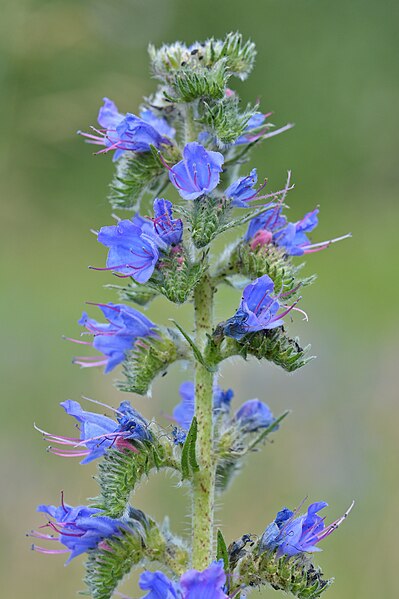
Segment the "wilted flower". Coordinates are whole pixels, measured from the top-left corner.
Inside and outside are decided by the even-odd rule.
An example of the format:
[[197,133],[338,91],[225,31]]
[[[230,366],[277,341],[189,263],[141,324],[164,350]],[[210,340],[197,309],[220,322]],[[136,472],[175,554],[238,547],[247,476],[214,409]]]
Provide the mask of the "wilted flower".
[[107,98],[104,98],[104,105],[100,109],[98,116],[98,123],[102,129],[93,129],[97,135],[79,132],[78,133],[84,136],[88,142],[97,145],[102,145],[106,147],[97,153],[102,153],[115,150],[113,161],[117,160],[125,151],[145,152],[150,150],[150,144],[158,148],[163,144],[170,144],[170,139],[174,137],[176,131],[170,127],[165,119],[156,117],[149,109],[142,110],[139,117],[127,112],[126,116],[119,112],[114,102]]
[[108,322],[100,323],[89,317],[85,311],[78,323],[85,327],[94,337],[93,342],[71,339],[75,343],[92,346],[99,351],[106,357],[102,359],[95,357],[79,357],[74,359],[74,363],[86,367],[105,365],[104,373],[108,373],[125,359],[126,352],[133,348],[137,339],[154,334],[155,325],[139,311],[123,304],[95,304],[100,308]]
[[45,534],[33,530],[29,535],[35,538],[51,541],[59,541],[67,548],[56,550],[47,549],[33,545],[33,549],[41,553],[50,554],[70,553],[67,563],[80,554],[96,548],[101,542],[111,537],[120,535],[122,529],[128,529],[127,525],[120,520],[101,515],[102,510],[80,506],[73,507],[64,503],[62,495],[61,506],[43,505],[38,506],[37,511],[47,514],[55,520],[39,528],[49,527],[59,535]]
[[77,401],[67,400],[60,404],[68,415],[72,416],[78,421],[80,429],[80,438],[53,435],[36,427],[44,435],[44,439],[61,447],[49,447],[49,452],[62,457],[83,457],[82,464],[88,463],[95,459],[102,457],[111,447],[120,450],[126,449],[135,452],[139,452],[132,442],[137,441],[152,441],[152,436],[148,428],[148,422],[126,401],[122,402],[118,409],[103,405],[115,413],[117,421],[104,415],[83,410]]
[[229,599],[223,590],[226,582],[226,575],[224,569],[222,560],[214,562],[202,572],[193,569],[188,571],[181,576],[180,580],[175,582],[171,580],[163,573],[159,571],[153,572],[146,571],[141,574],[139,581],[140,588],[149,592],[142,599],[219,599]]
[[190,142],[184,147],[182,160],[171,168],[164,162],[169,171],[169,177],[171,182],[177,189],[182,198],[188,200],[193,200],[212,191],[219,183],[224,158],[221,153],[212,151],[207,151],[203,146],[196,142]]
[[317,513],[329,505],[325,502],[317,502],[310,505],[306,514],[297,516],[298,509],[294,512],[284,507],[277,515],[275,521],[268,525],[260,541],[260,551],[277,550],[277,558],[283,555],[292,556],[306,552],[312,553],[322,550],[316,545],[322,540],[330,535],[344,520],[350,512],[355,502],[353,502],[345,514],[328,526],[325,526],[324,519]]
[[223,326],[224,334],[239,340],[248,333],[275,328],[284,325],[283,317],[294,308],[295,303],[279,313],[280,308],[283,307],[280,303],[278,296],[273,296],[274,284],[271,278],[267,274],[255,280],[245,288],[239,308],[234,316],[226,321]]

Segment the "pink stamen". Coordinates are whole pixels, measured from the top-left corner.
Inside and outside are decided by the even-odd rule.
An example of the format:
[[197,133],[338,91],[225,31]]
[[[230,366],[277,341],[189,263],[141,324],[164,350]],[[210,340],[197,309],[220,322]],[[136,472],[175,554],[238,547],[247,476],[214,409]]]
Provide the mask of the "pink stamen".
[[33,544],[32,546],[32,550],[36,551],[43,554],[54,554],[52,555],[69,553],[70,551],[69,549],[65,549],[53,550],[43,548]]
[[66,340],[73,342],[77,344],[86,345],[92,345],[91,342],[90,342],[79,340],[72,338],[64,336],[63,335],[63,339]]
[[354,506],[355,502],[353,500],[347,511],[339,518],[332,523],[317,535],[317,542],[318,542],[323,539],[330,535],[333,531],[337,529],[340,525],[347,517],[351,511]]
[[294,127],[294,124],[292,123],[288,123],[288,124],[284,126],[279,129],[272,131],[263,135],[262,134],[263,139],[270,138],[281,133],[286,131]]
[[118,414],[123,414],[122,412],[106,404],[93,399],[89,398],[86,396],[82,396],[82,399],[88,401],[106,408]]
[[106,364],[108,360],[104,360],[96,362],[86,363],[88,362],[83,362],[82,359],[78,360],[74,359],[76,360],[73,360],[73,363],[78,365],[82,367],[83,368],[87,368],[91,367],[102,366]]
[[90,454],[90,450],[82,451],[76,451],[70,450],[70,451],[58,449],[57,448],[49,447],[48,452],[59,457],[63,457],[67,458],[71,457],[84,457]]
[[41,533],[33,530],[26,534],[26,536],[39,539],[51,541],[58,541],[58,537],[56,537],[53,535],[49,535]]
[[301,246],[305,253],[311,253],[319,251],[325,249],[331,245],[332,244],[345,239],[353,237],[351,233],[346,234],[346,235],[326,241],[313,244],[306,246]]

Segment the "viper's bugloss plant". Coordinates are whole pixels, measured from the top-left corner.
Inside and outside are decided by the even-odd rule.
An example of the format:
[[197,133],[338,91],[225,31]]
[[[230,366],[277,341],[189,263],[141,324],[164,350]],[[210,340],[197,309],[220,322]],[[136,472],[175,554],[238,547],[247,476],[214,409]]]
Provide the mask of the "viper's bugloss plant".
[[[313,564],[310,557],[347,516],[350,510],[327,527],[319,512],[328,505],[323,501],[311,504],[305,514],[284,507],[269,526],[227,543],[214,521],[215,499],[232,483],[246,456],[276,436],[287,411],[276,417],[261,399],[247,399],[233,409],[233,390],[218,387],[218,371],[222,362],[236,355],[270,361],[290,373],[309,362],[308,349],[289,336],[289,318],[308,317],[298,304],[304,290],[316,277],[302,277],[296,258],[324,249],[349,235],[317,243],[310,238],[318,223],[318,208],[296,221],[288,221],[286,199],[293,188],[289,176],[282,190],[264,192],[267,180],[259,184],[257,169],[246,166],[253,147],[292,127],[288,124],[276,129],[257,103],[243,107],[236,92],[228,86],[233,77],[245,80],[253,68],[256,52],[253,42],[244,42],[239,33],[231,33],[223,40],[211,39],[188,47],[180,43],[149,49],[152,74],[159,84],[153,95],[145,99],[137,112],[120,112],[114,102],[105,97],[92,133],[81,133],[89,143],[100,147],[98,154],[112,153],[116,171],[109,198],[113,209],[131,211],[97,231],[98,242],[108,249],[102,264],[89,267],[102,272],[100,281],[119,280],[119,285],[107,285],[118,291],[121,303],[94,304],[104,315],[99,322],[84,312],[78,323],[85,328],[80,339],[70,339],[90,352],[73,360],[82,367],[104,366],[105,374],[120,366],[124,377],[115,384],[123,392],[147,394],[155,378],[176,361],[185,361],[194,371],[193,379],[180,385],[181,400],[169,416],[169,428],[145,419],[134,407],[134,397],[115,408],[94,400],[87,400],[107,410],[107,414],[85,410],[77,401],[67,400],[60,404],[77,423],[78,433],[71,436],[39,430],[50,444],[49,452],[61,457],[80,457],[82,465],[97,460],[99,493],[88,506],[71,507],[65,503],[37,507],[48,520],[28,535],[35,538],[33,549],[44,554],[68,553],[69,560],[85,552],[87,594],[96,599],[110,599],[121,581],[133,568],[142,567],[139,583],[143,599],[240,599],[262,585],[306,599],[318,598],[331,584]],[[164,522],[161,526],[147,514],[131,505],[133,493],[144,477],[165,468],[192,494],[192,537],[178,539]],[[193,307],[194,337],[173,320],[168,328],[152,322],[142,313],[146,305],[160,294],[175,304],[190,303]],[[215,292],[224,283],[236,294],[237,310],[218,323],[214,320],[213,303]],[[213,241],[228,231],[237,237],[221,254],[214,251]],[[64,548],[53,549],[54,541],[59,541]],[[125,101],[123,109],[136,110]]]

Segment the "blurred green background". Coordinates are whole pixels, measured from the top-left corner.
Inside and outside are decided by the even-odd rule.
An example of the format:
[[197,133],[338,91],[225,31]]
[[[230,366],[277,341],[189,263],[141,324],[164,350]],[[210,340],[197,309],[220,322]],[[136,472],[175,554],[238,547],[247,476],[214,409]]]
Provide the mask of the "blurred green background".
[[[112,275],[87,271],[87,264],[102,264],[105,254],[89,230],[112,222],[106,196],[113,169],[110,157],[96,157],[74,132],[94,124],[102,96],[112,97],[123,111],[135,111],[143,95],[151,92],[155,85],[148,75],[146,44],[200,39],[238,29],[255,41],[259,51],[256,69],[247,83],[236,86],[246,102],[260,97],[263,111],[273,110],[275,124],[296,123],[295,129],[264,144],[253,156],[261,177],[269,176],[269,189],[280,188],[290,167],[296,186],[289,199],[295,218],[321,203],[321,221],[315,241],[353,231],[353,239],[308,258],[308,271],[320,274],[317,284],[305,292],[302,306],[311,316],[308,325],[297,318],[290,328],[320,357],[292,377],[267,364],[235,362],[224,366],[221,385],[235,387],[237,404],[255,396],[267,401],[278,415],[285,407],[294,410],[271,445],[249,459],[246,468],[220,503],[217,516],[228,541],[248,532],[260,532],[282,505],[295,506],[306,494],[313,500],[328,500],[330,520],[343,513],[354,497],[358,504],[343,527],[324,543],[324,552],[316,557],[327,575],[337,577],[328,597],[340,599],[397,598],[397,508],[399,503],[397,369],[399,324],[397,316],[398,128],[397,30],[399,3],[387,0],[205,0],[194,2],[179,0],[11,0],[1,8],[1,227],[2,405],[1,432],[1,597],[41,599],[73,597],[82,586],[80,558],[64,569],[62,557],[31,554],[25,532],[42,521],[35,511],[36,504],[57,502],[62,488],[69,503],[79,503],[96,493],[93,464],[85,467],[48,454],[33,422],[52,432],[68,434],[73,427],[57,404],[66,398],[79,399],[82,394],[116,405],[121,396],[112,387],[112,375],[105,378],[99,370],[80,370],[70,364],[76,348],[61,339],[62,334],[78,335],[77,321],[85,301],[113,301],[115,295],[101,286],[112,281]],[[159,475],[141,487],[134,504],[158,518],[169,512],[175,531],[188,533],[188,498],[170,477]],[[154,385],[152,398],[131,398],[147,417],[170,413],[177,400],[178,385],[190,375],[178,365]],[[223,319],[231,313],[239,298],[222,290],[218,298],[217,315]],[[152,305],[148,315],[166,322],[177,310],[161,299]],[[179,309],[179,321],[189,323],[190,306]],[[131,596],[139,596],[133,577],[125,587]],[[267,590],[253,595],[261,598],[275,595]]]

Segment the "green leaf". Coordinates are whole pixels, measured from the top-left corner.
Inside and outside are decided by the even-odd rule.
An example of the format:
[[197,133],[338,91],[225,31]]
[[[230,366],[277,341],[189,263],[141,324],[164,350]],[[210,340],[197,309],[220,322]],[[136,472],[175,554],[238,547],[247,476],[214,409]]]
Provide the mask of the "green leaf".
[[206,362],[202,354],[197,346],[190,336],[185,331],[174,319],[170,319],[174,324],[189,344],[192,350],[197,361],[203,366],[210,372],[214,372],[215,369],[209,366]]
[[110,284],[105,286],[106,288],[118,290],[117,291],[121,301],[124,302],[126,301],[135,303],[141,306],[147,305],[159,294],[156,290],[146,285],[137,283],[132,280],[124,287]]
[[228,337],[224,337],[223,328],[223,322],[215,330],[212,341],[208,341],[207,353],[211,354],[215,362],[219,362],[232,356],[239,355],[245,359],[250,355],[255,356],[258,360],[265,359],[279,366],[288,372],[292,372],[306,365],[315,356],[308,356],[310,345],[303,348],[299,345],[299,338],[292,339],[288,336],[283,327],[246,334],[240,341]]
[[222,99],[225,94],[225,90],[229,76],[226,66],[226,62],[221,60],[210,69],[201,67],[194,70],[189,66],[185,66],[176,71],[171,82],[171,86],[173,90],[172,95],[166,97],[174,102],[191,102],[199,98],[214,99]]
[[168,367],[177,360],[183,359],[187,359],[186,353],[186,349],[183,345],[181,339],[171,330],[157,328],[157,336],[149,336],[137,340],[133,349],[127,353],[123,365],[123,372],[126,378],[126,381],[119,381],[115,384],[120,390],[128,392],[134,392],[143,395],[147,393],[155,377],[166,372]]
[[224,567],[225,571],[228,572],[229,570],[229,559],[227,547],[222,533],[219,529],[217,532],[217,548],[216,559],[218,560],[223,559]]
[[[109,201],[114,209],[121,209],[138,210],[141,200],[145,193],[155,191],[167,181],[167,172],[159,158],[157,150],[153,149],[149,152],[143,152],[139,153],[127,152],[116,162],[116,172],[110,187]],[[165,146],[166,151],[170,148]]]
[[128,504],[130,495],[145,476],[149,476],[152,471],[167,468],[179,471],[179,466],[173,455],[172,441],[168,444],[166,437],[162,437],[163,445],[154,437],[154,442],[136,443],[138,453],[129,450],[121,451],[114,449],[109,449],[99,464],[96,479],[100,487],[100,495],[93,500],[93,506],[103,510],[111,517],[118,518],[122,516]]
[[244,132],[249,120],[257,110],[257,106],[253,107],[248,106],[243,113],[240,109],[239,99],[236,95],[229,97],[225,97],[221,100],[212,102],[204,100],[200,103],[198,122],[202,123],[211,136],[217,139],[217,145],[222,146],[234,143]]
[[198,428],[197,421],[196,417],[194,416],[183,447],[182,451],[181,460],[181,464],[182,480],[185,480],[189,478],[193,472],[197,472],[199,470],[199,466],[196,457],[196,448],[197,432]]

